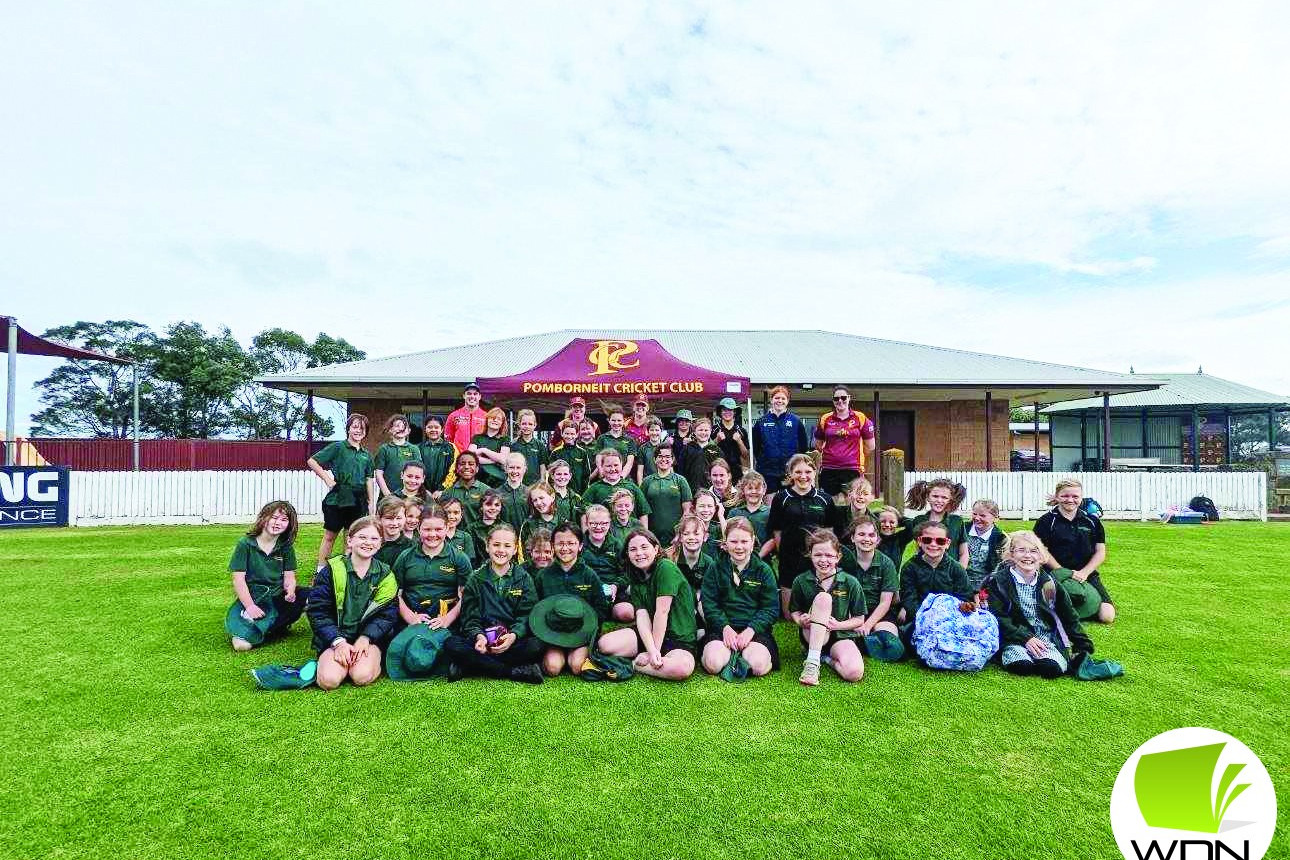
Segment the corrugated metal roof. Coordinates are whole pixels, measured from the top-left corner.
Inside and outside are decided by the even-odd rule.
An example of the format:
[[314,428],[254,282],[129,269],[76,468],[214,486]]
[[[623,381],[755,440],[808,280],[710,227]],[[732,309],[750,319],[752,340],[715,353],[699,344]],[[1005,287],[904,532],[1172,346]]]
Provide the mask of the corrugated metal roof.
[[[1166,380],[1166,384],[1155,390],[1113,395],[1109,399],[1111,408],[1190,408],[1194,406],[1214,406],[1271,407],[1290,405],[1290,398],[1257,389],[1235,382],[1202,373],[1151,373],[1150,378]],[[1061,413],[1103,408],[1100,397],[1059,403],[1041,410],[1045,413]]]
[[945,348],[821,331],[611,330],[571,329],[341,364],[257,378],[267,385],[349,383],[456,383],[481,377],[502,376],[523,372],[556,352],[572,338],[656,339],[678,359],[708,368],[747,375],[755,385],[782,382],[825,385],[857,378],[880,385],[944,386],[1019,386],[1140,387],[1158,384],[1151,378]]

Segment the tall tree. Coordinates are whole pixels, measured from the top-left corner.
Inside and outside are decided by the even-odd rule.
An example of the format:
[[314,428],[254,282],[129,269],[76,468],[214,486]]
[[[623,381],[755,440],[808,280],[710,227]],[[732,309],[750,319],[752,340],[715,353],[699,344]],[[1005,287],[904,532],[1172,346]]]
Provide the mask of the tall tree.
[[214,334],[208,334],[201,324],[194,322],[181,322],[168,326],[165,337],[153,339],[141,348],[143,359],[157,385],[153,398],[156,407],[157,431],[163,435],[178,438],[213,438],[226,434],[234,427],[233,398],[255,373],[254,363],[226,327]]
[[[48,376],[36,383],[42,408],[31,416],[31,436],[86,435],[96,437],[127,438],[132,432],[132,368],[109,362],[74,359],[62,363]],[[142,347],[150,344],[153,334],[144,324],[128,320],[111,320],[100,323],[82,321],[46,330],[41,336],[64,344],[123,358],[138,358]],[[141,367],[140,382],[141,423],[145,433],[154,424],[151,395],[155,386],[145,368]]]
[[[366,354],[344,340],[320,333],[312,344],[297,333],[274,327],[255,336],[248,354],[255,366],[256,375],[286,372],[365,358]],[[250,438],[271,438],[281,436],[286,439],[303,436],[307,419],[307,399],[302,395],[269,390],[256,383],[248,383],[237,395],[234,412],[238,429]],[[316,414],[313,418],[316,432],[323,437],[330,436],[334,429],[333,422]]]

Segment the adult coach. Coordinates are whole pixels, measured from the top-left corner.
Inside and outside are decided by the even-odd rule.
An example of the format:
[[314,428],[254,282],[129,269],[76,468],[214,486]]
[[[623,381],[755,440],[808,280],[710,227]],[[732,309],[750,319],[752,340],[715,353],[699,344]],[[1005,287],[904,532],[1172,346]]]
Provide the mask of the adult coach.
[[850,482],[864,473],[867,455],[876,450],[876,436],[874,423],[863,413],[850,410],[850,392],[843,386],[835,386],[832,397],[833,410],[821,416],[814,433],[815,447],[821,454],[819,488],[832,497],[843,491]]
[[486,411],[480,407],[481,395],[479,387],[473,383],[468,383],[463,390],[463,406],[451,412],[447,417],[444,428],[445,437],[454,445],[459,453],[465,451],[469,448],[474,437],[485,432],[486,422]]
[[798,416],[788,411],[790,397],[787,387],[779,384],[770,390],[770,410],[754,424],[752,432],[757,454],[757,467],[765,479],[768,497],[772,495],[783,487],[788,461],[794,455],[807,452],[809,448],[808,432],[805,424]]

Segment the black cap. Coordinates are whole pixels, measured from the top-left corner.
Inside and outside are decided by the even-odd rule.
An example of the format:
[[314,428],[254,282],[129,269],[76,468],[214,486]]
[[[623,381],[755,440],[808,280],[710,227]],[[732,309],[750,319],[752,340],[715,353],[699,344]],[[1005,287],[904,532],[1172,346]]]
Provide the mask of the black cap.
[[473,390],[478,392],[480,389],[478,385],[474,382],[470,382],[465,385],[463,389],[463,394],[467,391]]

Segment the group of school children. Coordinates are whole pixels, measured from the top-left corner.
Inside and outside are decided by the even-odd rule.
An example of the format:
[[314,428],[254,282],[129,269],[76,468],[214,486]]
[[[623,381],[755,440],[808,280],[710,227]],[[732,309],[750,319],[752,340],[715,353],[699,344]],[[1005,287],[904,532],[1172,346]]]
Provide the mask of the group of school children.
[[[961,613],[986,619],[999,632],[996,662],[1019,675],[1096,677],[1083,621],[1112,622],[1116,609],[1098,574],[1107,552],[1102,523],[1081,510],[1082,487],[1064,480],[1033,530],[1004,534],[996,525],[999,509],[989,499],[973,503],[970,520],[958,515],[966,489],[946,479],[917,483],[904,501],[915,517],[875,499],[871,483],[857,471],[835,496],[820,487],[818,462],[832,441],[816,426],[816,454],[807,454],[805,430],[787,424],[799,450],[782,446],[768,464],[774,486],[750,467],[748,436],[736,421],[734,401],[722,401],[712,419],[681,410],[671,432],[638,401],[632,412],[607,405],[605,434],[586,416],[586,404],[576,397],[549,446],[536,436],[536,415],[521,409],[513,440],[501,409],[481,410],[478,390],[467,387],[462,410],[424,422],[424,443],[412,445],[408,418],[396,414],[385,425],[390,438],[373,457],[362,447],[369,421],[355,413],[346,422],[346,436],[309,459],[309,466],[325,483],[324,536],[311,586],[296,584],[296,513],[287,501],[267,503],[229,561],[235,597],[225,624],[235,650],[247,650],[281,635],[304,613],[313,631],[315,684],[323,689],[373,683],[384,671],[396,679],[483,676],[537,684],[564,671],[683,680],[698,669],[729,679],[763,676],[781,666],[773,628],[780,621],[796,626],[805,654],[799,680],[818,686],[822,664],[848,683],[863,678],[865,657],[886,662],[924,656],[918,638],[929,598],[950,595]],[[777,387],[772,420],[784,427],[788,391]],[[864,427],[864,416],[837,414],[821,417]],[[851,446],[866,438],[854,430],[841,434]]]

